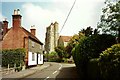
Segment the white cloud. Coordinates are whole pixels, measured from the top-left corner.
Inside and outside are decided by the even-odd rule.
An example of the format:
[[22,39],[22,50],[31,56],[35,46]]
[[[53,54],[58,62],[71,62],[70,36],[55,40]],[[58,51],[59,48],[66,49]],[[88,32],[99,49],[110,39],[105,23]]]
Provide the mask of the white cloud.
[[1,12],[0,13],[0,21],[1,21],[5,20],[3,19],[7,17],[3,16]]
[[[57,21],[59,24],[59,28],[60,30],[62,26],[72,5],[74,1],[75,0],[50,0],[51,3],[49,4],[52,4],[48,6],[44,4],[45,7],[42,6],[44,5],[36,5],[33,3],[27,3],[23,5],[23,25],[28,28],[29,30],[31,25],[35,25],[37,30],[37,36],[43,43],[45,39],[46,27],[48,26],[53,22]],[[83,28],[87,28],[85,27],[91,26],[95,28],[100,16],[101,12],[101,8],[102,8],[104,4],[104,0],[76,0],[76,3],[70,15],[68,20],[61,33],[61,35],[72,35],[76,33],[82,29]]]
[[[94,29],[97,25],[97,21],[98,23],[101,13],[101,8],[102,8],[104,4],[104,0],[77,0],[72,12],[71,13],[71,14],[63,30],[61,34],[70,35],[77,33],[83,28],[85,28],[89,26],[93,27]],[[68,30],[69,28],[69,32]]]
[[43,9],[41,6],[35,5],[31,3],[26,3],[28,4],[24,4],[23,7],[24,10],[23,15],[23,25],[28,27],[26,28],[29,29],[30,29],[30,26],[35,25],[37,30],[36,33],[37,31],[37,36],[41,41],[42,39],[42,43],[43,42],[45,38],[45,34],[46,28],[47,27],[52,23],[50,22],[56,22],[54,21],[61,22],[62,21],[63,23],[63,17],[65,17],[64,13],[63,15],[64,12],[62,12],[56,9],[52,10],[47,9]]

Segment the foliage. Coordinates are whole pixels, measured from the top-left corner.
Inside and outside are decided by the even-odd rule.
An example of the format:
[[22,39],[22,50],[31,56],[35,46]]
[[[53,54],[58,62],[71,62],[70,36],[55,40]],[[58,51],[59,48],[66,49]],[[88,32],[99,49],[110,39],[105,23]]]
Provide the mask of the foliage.
[[98,28],[101,28],[104,33],[108,33],[108,32],[113,34],[120,38],[120,0],[115,0],[117,1],[113,0],[115,1],[111,0],[106,0],[105,5],[106,3],[105,9],[104,7],[102,11],[103,13],[101,16],[101,20],[99,24],[98,23]]
[[2,65],[3,67],[7,67],[9,63],[10,67],[14,67],[14,64],[16,64],[16,68],[18,65],[19,67],[21,63],[23,66],[24,62],[25,54],[25,49],[9,49],[5,50],[2,50]]
[[69,54],[69,58],[70,58],[72,54],[72,50],[75,46],[75,45],[79,44],[79,40],[84,37],[86,36],[81,32],[79,32],[79,33],[74,35],[68,43],[68,45],[67,45],[65,50],[67,54],[68,53]]
[[63,59],[61,58],[65,57],[65,50],[64,46],[59,46],[55,48],[55,50],[57,53],[59,57],[59,58]]
[[82,75],[81,79],[83,77],[84,79],[87,75],[87,67],[90,59],[97,58],[98,58],[100,53],[115,43],[115,37],[110,35],[102,34],[104,35],[91,35],[93,36],[83,38],[79,40],[79,44],[77,45],[76,46],[73,50],[73,58],[78,69],[79,69],[80,75]]
[[87,66],[87,75],[90,80],[99,80],[97,79],[101,80],[100,77],[100,68],[98,64],[99,62],[99,58],[92,58],[94,59],[90,59]]
[[101,53],[100,56],[99,61],[100,59],[99,64],[101,72],[101,75],[104,80],[119,80],[120,78],[120,44],[116,44],[114,45],[110,48],[109,48]]
[[52,52],[50,53],[44,54],[44,58],[48,59],[48,61],[53,62],[58,62],[59,60],[58,56],[56,52]]
[[98,29],[94,29],[93,31],[93,27],[92,29],[90,25],[88,28],[87,26],[87,28],[80,31],[79,32],[79,33],[74,35],[69,42],[66,48],[66,52],[70,54],[71,55],[72,54],[72,50],[75,46],[75,45],[79,44],[79,39],[80,41],[83,37],[84,40],[84,37],[88,37],[92,35],[98,35],[99,33]]
[[88,37],[92,35],[95,35],[99,34],[99,33],[98,29],[94,29],[93,31],[93,27],[92,29],[90,25],[89,27],[85,28],[87,29],[83,29],[79,32],[82,33],[86,36]]

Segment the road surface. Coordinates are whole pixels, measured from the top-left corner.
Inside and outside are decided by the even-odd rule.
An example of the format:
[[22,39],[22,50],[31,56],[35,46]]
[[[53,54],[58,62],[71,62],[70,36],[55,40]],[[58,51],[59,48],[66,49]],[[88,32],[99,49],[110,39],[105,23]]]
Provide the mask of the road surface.
[[52,65],[47,68],[42,70],[38,70],[35,74],[30,75],[19,80],[79,80],[79,79],[76,68],[74,64],[62,63],[57,63],[51,62],[50,64]]

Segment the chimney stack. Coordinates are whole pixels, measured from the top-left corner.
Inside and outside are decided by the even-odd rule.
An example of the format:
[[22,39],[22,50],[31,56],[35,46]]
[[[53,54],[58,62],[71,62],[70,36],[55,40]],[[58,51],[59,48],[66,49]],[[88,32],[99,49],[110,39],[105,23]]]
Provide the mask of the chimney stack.
[[30,28],[31,33],[31,35],[32,33],[35,37],[36,33],[35,25],[31,26],[31,30]]
[[8,29],[8,22],[6,17],[5,20],[3,22],[3,36],[7,33]]
[[17,28],[21,27],[21,17],[23,16],[20,15],[20,11],[21,10],[18,9],[14,10],[14,14],[12,15],[13,23],[13,29],[19,29]]

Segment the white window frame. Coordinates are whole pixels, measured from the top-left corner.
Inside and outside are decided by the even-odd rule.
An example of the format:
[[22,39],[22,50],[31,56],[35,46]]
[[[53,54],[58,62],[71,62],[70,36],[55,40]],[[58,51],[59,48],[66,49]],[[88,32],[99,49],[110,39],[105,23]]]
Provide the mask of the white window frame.
[[40,60],[41,62],[41,53],[39,54]]
[[32,61],[35,61],[35,55],[32,51]]

